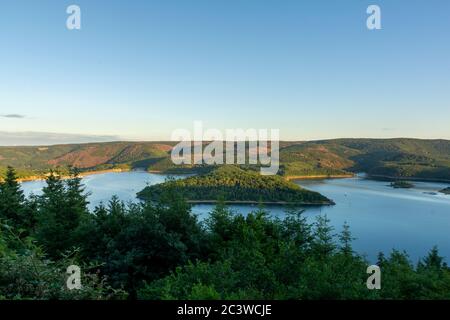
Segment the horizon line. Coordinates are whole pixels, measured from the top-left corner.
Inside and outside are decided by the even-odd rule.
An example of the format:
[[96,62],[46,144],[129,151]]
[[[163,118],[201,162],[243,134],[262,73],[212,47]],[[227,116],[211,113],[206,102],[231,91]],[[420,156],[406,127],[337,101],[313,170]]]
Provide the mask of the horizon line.
[[[103,141],[75,142],[71,142],[65,143],[64,142],[51,144],[28,144],[0,145],[0,148],[29,147],[43,147],[75,145],[103,144],[114,143],[178,143],[183,140],[176,141],[170,140],[137,140],[117,139],[119,140]],[[410,140],[433,141],[446,141],[450,142],[450,139],[446,138],[427,138],[405,137],[376,138],[365,137],[343,137],[339,138],[312,139],[304,140],[299,140],[283,139],[277,140],[281,143],[285,142],[292,143],[299,143],[331,141],[344,140]],[[249,142],[255,140],[200,140],[205,143],[215,141],[232,142]],[[191,140],[191,142],[199,142],[201,141],[195,140]],[[266,140],[270,142],[273,140]]]

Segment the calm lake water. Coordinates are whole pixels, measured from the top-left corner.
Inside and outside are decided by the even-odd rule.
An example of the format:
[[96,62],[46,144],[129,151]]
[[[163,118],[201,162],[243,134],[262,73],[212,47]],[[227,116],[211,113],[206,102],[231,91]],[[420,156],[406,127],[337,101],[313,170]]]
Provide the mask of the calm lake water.
[[[306,208],[305,214],[311,221],[320,214],[326,214],[337,232],[341,231],[344,221],[348,223],[355,238],[354,249],[358,252],[366,255],[370,261],[374,262],[379,251],[389,253],[393,248],[407,251],[410,255],[412,261],[416,262],[418,258],[423,257],[436,244],[442,254],[450,262],[450,196],[436,193],[448,184],[416,182],[413,189],[394,189],[388,186],[388,183],[360,178],[311,180],[295,182],[306,188],[319,192],[336,202],[336,206],[316,207],[310,207]],[[83,178],[87,191],[91,192],[89,199],[91,209],[102,202],[106,203],[114,194],[124,201],[137,201],[135,195],[147,185],[164,182],[167,176],[137,171],[120,173],[107,173],[88,176]],[[22,183],[23,189],[28,196],[31,192],[38,195],[45,184],[43,180]],[[196,205],[192,211],[202,219],[207,216],[213,206],[209,205]],[[237,213],[247,214],[257,207],[247,205],[230,206]],[[281,207],[267,207],[273,217],[283,217],[285,213]]]

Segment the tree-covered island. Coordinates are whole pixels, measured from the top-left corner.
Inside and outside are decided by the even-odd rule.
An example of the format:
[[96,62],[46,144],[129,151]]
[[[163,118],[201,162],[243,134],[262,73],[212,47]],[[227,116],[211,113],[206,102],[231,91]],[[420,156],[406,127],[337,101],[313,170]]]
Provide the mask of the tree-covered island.
[[137,194],[140,199],[158,201],[163,194],[167,194],[169,190],[180,195],[191,203],[214,203],[222,199],[228,203],[259,203],[275,205],[293,204],[304,205],[330,205],[334,202],[319,193],[304,189],[292,182],[286,180],[279,176],[264,176],[255,171],[242,169],[236,166],[222,166],[208,173],[179,180],[169,180],[161,184],[149,186]]

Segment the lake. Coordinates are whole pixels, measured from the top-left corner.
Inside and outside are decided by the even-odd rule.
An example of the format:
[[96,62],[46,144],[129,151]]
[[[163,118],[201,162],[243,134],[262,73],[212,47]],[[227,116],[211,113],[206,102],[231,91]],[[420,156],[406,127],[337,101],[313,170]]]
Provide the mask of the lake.
[[[337,233],[341,230],[344,223],[348,223],[355,238],[354,245],[355,251],[366,255],[370,262],[375,262],[378,251],[389,253],[393,248],[407,251],[414,262],[425,255],[436,244],[442,254],[450,262],[450,196],[436,193],[449,185],[440,183],[415,182],[415,187],[410,189],[394,189],[386,182],[370,180],[359,177],[355,178],[295,181],[300,185],[308,189],[319,192],[336,202],[336,206],[310,207],[305,208],[305,215],[312,221],[318,215],[326,213]],[[106,203],[114,194],[124,201],[137,201],[135,195],[147,185],[164,182],[168,175],[153,174],[141,171],[94,174],[83,178],[83,182],[86,186],[86,190],[91,193],[89,200],[91,209],[102,202]],[[25,194],[40,194],[45,181],[30,181],[22,184]],[[193,212],[203,219],[212,209],[213,205],[198,205],[193,208]],[[230,206],[235,212],[246,214],[257,208],[253,206],[243,205]],[[271,215],[277,217],[283,217],[285,213],[281,207],[267,207]],[[178,179],[183,176],[173,176]]]

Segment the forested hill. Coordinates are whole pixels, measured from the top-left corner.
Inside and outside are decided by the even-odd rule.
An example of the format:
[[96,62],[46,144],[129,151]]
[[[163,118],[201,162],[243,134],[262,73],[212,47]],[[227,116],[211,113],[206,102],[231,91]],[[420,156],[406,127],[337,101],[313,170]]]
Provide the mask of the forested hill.
[[38,176],[48,172],[49,169],[58,168],[63,171],[69,166],[77,167],[83,171],[94,171],[114,169],[123,169],[148,168],[159,162],[165,162],[170,159],[170,151],[175,144],[172,142],[107,142],[103,143],[71,144],[64,145],[36,146],[0,147],[0,170],[4,171],[7,166],[13,166],[17,170],[19,177],[23,177]]
[[282,148],[280,157],[283,165],[285,175],[313,175],[318,172],[332,175],[341,172],[364,172],[374,177],[384,177],[411,178],[450,181],[450,140],[393,139],[338,139],[294,144]]
[[[450,140],[389,139],[338,139],[330,140],[303,142],[280,142],[281,167],[279,174],[288,177],[329,176],[340,176],[355,172],[365,172],[376,177],[388,177],[446,180],[450,181]],[[0,147],[0,174],[9,165],[16,167],[21,178],[42,175],[52,168],[58,167],[63,170],[68,166],[74,166],[87,171],[93,171],[113,169],[130,169],[141,168],[160,172],[188,171],[193,168],[174,166],[170,160],[170,151],[175,144],[174,142],[109,142],[99,143],[22,147]]]
[[310,191],[302,188],[293,182],[287,181],[278,176],[268,176],[260,175],[258,171],[244,170],[232,165],[217,168],[208,173],[194,176],[185,179],[166,181],[165,183],[149,186],[138,193],[138,197],[144,200],[160,201],[162,197],[166,196],[170,193],[179,195],[191,203],[214,203],[220,200],[233,203],[295,204],[308,205],[329,205],[334,203],[317,192]]

